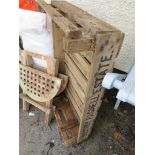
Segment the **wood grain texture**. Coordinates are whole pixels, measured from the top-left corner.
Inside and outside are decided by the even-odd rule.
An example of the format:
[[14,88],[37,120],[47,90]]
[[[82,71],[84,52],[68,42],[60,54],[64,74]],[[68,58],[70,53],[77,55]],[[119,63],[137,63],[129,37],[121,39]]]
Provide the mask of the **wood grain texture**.
[[80,86],[80,85],[77,80],[75,76],[75,75],[72,74],[67,66],[68,65],[65,65],[65,69],[66,73],[69,77],[69,83],[71,83],[73,87],[74,87],[76,92],[81,99],[83,103],[85,100],[85,94],[81,87]]
[[91,64],[93,59],[93,51],[84,51],[79,53],[81,54],[80,55],[83,57]]
[[62,11],[63,12],[64,12],[69,19],[75,21],[81,26],[85,29],[89,30],[89,31],[93,36],[96,35],[97,32],[101,32],[106,31],[104,32],[111,31],[119,31],[119,30],[107,23],[98,19],[95,17],[89,14],[85,11],[82,10],[76,6],[73,5],[67,2],[63,1],[59,2],[61,1],[52,1],[52,3],[51,4]]
[[73,60],[71,59],[67,53],[65,53],[65,64],[68,66],[69,70],[73,73],[71,74],[75,74],[78,82],[81,87],[85,93],[86,90],[87,84],[87,79],[85,77],[78,68],[75,64]]
[[51,100],[59,91],[61,86],[62,80],[53,76],[50,75],[37,70],[30,67],[19,64],[20,75],[19,80],[20,85],[23,91],[24,92],[30,97],[36,101],[41,102],[45,102]]
[[52,29],[53,35],[52,37],[54,38],[53,41],[54,54],[54,58],[58,59],[59,61],[59,67],[58,69],[59,73],[63,73],[63,74],[65,73],[64,68],[64,58],[65,60],[64,56],[63,43],[63,38],[64,34],[62,30],[59,28],[57,24],[52,21]]
[[[60,88],[62,92],[65,86],[62,86],[62,80],[59,78],[53,77],[58,74],[58,60],[57,60],[53,58],[52,59],[46,56],[31,52],[27,51],[26,51],[21,55],[23,56],[21,64],[19,64],[20,78],[19,82],[20,82],[21,87],[23,90],[23,94],[19,95],[23,100],[23,110],[28,112],[30,104],[34,105],[36,107],[45,112],[45,123],[46,127],[50,125],[51,119],[53,118],[52,103],[53,99],[60,90]],[[33,57],[43,60],[47,62],[47,67],[46,69],[35,66],[34,70],[34,65],[28,60],[32,60],[32,56]],[[51,91],[52,89],[56,91],[52,92]],[[56,81],[53,79],[57,79]]]
[[[74,114],[68,101],[64,100],[63,99],[62,97],[59,101],[59,99],[55,102],[56,108],[54,112],[57,124],[59,128],[61,134],[64,141],[64,143],[66,146],[70,146],[71,145],[76,144],[77,137],[78,133],[79,123]],[[57,102],[61,102],[60,106],[59,104],[58,106]]]
[[73,92],[70,91],[70,89],[66,89],[66,93],[70,101],[70,102],[76,111],[78,115],[78,117],[81,121],[82,113],[78,106],[79,103],[78,103],[73,95]]
[[20,94],[20,98],[31,104],[41,110],[48,114],[50,113],[50,109],[43,106],[37,102],[33,100],[27,96],[23,94]]
[[48,74],[55,76],[57,76],[58,72],[59,61],[57,59],[53,58],[49,58],[49,57],[35,52],[25,51],[22,53],[23,60],[22,63],[23,64],[27,66],[32,67],[34,65],[32,59],[32,58],[36,58],[44,61],[47,63],[47,68],[45,69]]
[[73,60],[75,64],[82,73],[86,78],[87,80],[89,77],[89,75],[91,66],[86,59],[79,54],[77,53],[73,53],[75,54],[69,54],[70,58]]
[[71,53],[78,53],[84,51],[90,51],[94,50],[94,45],[92,41],[92,40],[85,38],[77,39],[73,39],[63,38],[63,47],[66,52]]
[[[77,133],[77,137],[74,137],[74,141],[78,143],[88,138],[90,134],[93,127],[93,124],[97,115],[98,110],[101,104],[104,91],[101,84],[104,77],[107,72],[112,72],[115,59],[118,55],[124,38],[124,34],[121,31],[107,23],[98,19],[77,7],[67,2],[63,1],[52,1],[51,6],[53,10],[53,8],[59,13],[66,19],[74,25],[81,31],[81,37],[77,38],[76,34],[74,38],[69,38],[67,33],[70,31],[68,27],[65,27],[58,22],[60,17],[53,19],[53,33],[55,48],[54,52],[57,58],[59,59],[61,67],[58,69],[63,71],[63,73],[69,76],[69,80],[68,85],[65,92],[70,102],[71,107],[75,115],[79,122],[79,126],[76,130],[78,134]],[[63,137],[68,136],[64,133]],[[64,144],[66,141],[64,138]]]
[[64,33],[66,37],[72,38],[76,39],[74,38],[80,38],[81,36],[81,32],[78,27],[71,22],[66,18],[59,12],[53,7],[50,5],[49,5],[45,2],[43,1],[45,0],[37,0],[38,4],[45,10],[45,12],[51,16],[53,21],[61,28]]
[[121,43],[118,39],[118,37],[120,41],[123,36],[123,35],[117,32],[116,33],[112,32],[102,33],[97,34],[96,39],[96,48],[95,52],[93,56],[93,60],[91,66],[91,70],[90,77],[88,81],[88,86],[86,92],[86,101],[82,116],[82,120],[80,124],[78,137],[77,141],[79,142],[87,138],[91,132],[94,121],[97,115],[98,110],[101,104],[101,100],[103,96],[104,90],[102,87],[102,81],[106,73],[112,71],[114,59],[115,59],[120,48],[119,48]]
[[69,78],[68,76],[60,73],[58,74],[58,78],[62,79],[61,86],[57,94],[58,95],[64,91],[67,86]]

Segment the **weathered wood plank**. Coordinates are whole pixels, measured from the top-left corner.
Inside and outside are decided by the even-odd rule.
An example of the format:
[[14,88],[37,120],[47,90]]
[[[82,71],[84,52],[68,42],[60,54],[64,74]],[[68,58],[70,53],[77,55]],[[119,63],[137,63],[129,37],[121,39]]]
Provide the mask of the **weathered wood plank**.
[[20,98],[29,103],[33,105],[39,109],[43,111],[48,114],[50,113],[51,109],[47,108],[36,102],[27,96],[23,94],[20,94]]
[[66,73],[69,77],[69,81],[75,89],[76,92],[81,99],[84,104],[85,99],[85,95],[78,82],[77,81],[77,80],[74,76],[70,71],[68,67],[66,66],[68,65],[65,65],[65,69]]
[[22,54],[23,60],[23,64],[31,67],[32,66],[38,67],[40,69],[44,70],[44,68],[36,66],[37,65],[33,64],[32,58],[35,58],[45,61],[47,64],[46,72],[51,75],[56,76],[57,76],[58,72],[58,67],[59,63],[58,59],[52,58],[50,58],[44,55],[41,55],[41,54],[28,51],[24,51]]
[[87,80],[86,79],[78,68],[73,61],[72,59],[71,61],[71,59],[67,53],[65,53],[65,62],[69,69],[72,73],[73,74],[75,75],[79,84],[85,93],[87,86]]
[[84,59],[86,58],[84,58],[79,54],[77,53],[73,53],[75,54],[69,54],[69,55],[74,62],[77,66],[79,69],[88,80],[89,77],[90,67],[91,67],[87,60]]
[[56,23],[52,21],[52,29],[53,35],[52,37],[54,38],[53,41],[54,54],[54,58],[58,59],[59,61],[59,65],[58,69],[59,73],[65,73],[64,70],[64,58],[65,60],[64,56],[63,43],[63,38],[64,34],[60,28],[58,27]]
[[[91,66],[81,55],[81,54],[76,53],[72,55],[77,59],[78,62],[81,66],[81,68],[85,68],[85,70],[89,71]],[[89,73],[88,74],[89,76]]]
[[38,4],[45,10],[45,12],[51,16],[53,21],[61,28],[64,33],[65,33],[66,37],[73,38],[80,38],[82,33],[81,32],[78,27],[66,18],[59,12],[53,7],[45,2],[44,0],[37,0]]
[[68,18],[72,19],[72,20],[77,22],[80,25],[85,28],[89,30],[91,30],[92,35],[94,35],[97,33],[95,32],[112,31],[119,31],[119,30],[107,23],[98,19],[95,17],[87,13],[86,11],[82,10],[76,6],[73,5],[67,2],[63,1],[60,2],[56,1],[52,1],[52,5],[56,7],[62,11],[66,14],[67,14]]
[[[62,102],[62,103],[59,107],[55,109],[54,113],[56,118],[57,124],[60,130],[60,132],[64,141],[64,143],[67,147],[68,146],[72,145],[76,143],[78,133],[79,125],[78,121],[75,116],[74,113],[73,113],[69,103],[67,102]],[[68,134],[68,130],[69,132],[71,134]],[[61,99],[59,102],[62,101]]]
[[91,51],[83,51],[85,52],[80,52],[80,55],[83,57],[91,64],[93,59],[93,53],[95,52]]
[[71,53],[78,53],[84,51],[90,51],[94,50],[94,45],[92,41],[93,40],[90,40],[86,38],[77,39],[73,39],[63,38],[63,47],[66,52]]
[[71,83],[68,84],[68,90],[69,88],[70,92],[72,92],[74,98],[77,102],[77,105],[80,111],[81,112],[82,112],[84,105],[81,100],[80,97],[79,97]]
[[[73,104],[72,104],[70,99],[69,98],[71,108],[74,114],[78,121],[79,123],[81,119],[80,118],[78,114],[77,113],[77,112],[74,107]],[[70,98],[69,97],[69,96],[66,97]],[[67,95],[67,91],[66,94]]]
[[71,102],[71,103],[76,111],[79,117],[80,119],[82,115],[82,113],[78,106],[78,103],[75,98],[73,92],[69,89],[66,90],[66,91],[71,101],[75,101],[73,102]]
[[68,97],[70,101],[70,102],[75,109],[78,115],[78,117],[81,121],[81,118],[82,114],[77,105],[77,103],[75,99],[74,99],[72,94],[69,89],[66,89],[66,92]]
[[78,125],[78,121],[75,116],[70,106],[69,101],[65,102],[61,101],[63,100],[61,98],[59,102],[62,102],[60,106],[56,107],[55,111],[54,112],[56,116],[57,121],[60,128],[60,129],[65,130],[73,127],[77,125]]
[[58,77],[58,78],[62,79],[62,81],[61,86],[57,95],[58,95],[64,91],[68,83],[68,81],[69,77],[63,74],[60,74],[59,72]]

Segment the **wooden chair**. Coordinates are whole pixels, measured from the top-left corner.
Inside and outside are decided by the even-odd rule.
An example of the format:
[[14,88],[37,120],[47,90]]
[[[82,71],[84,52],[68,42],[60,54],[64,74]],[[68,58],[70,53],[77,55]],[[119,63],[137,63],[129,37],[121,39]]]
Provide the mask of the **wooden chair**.
[[[22,55],[22,60],[20,66],[19,64],[20,70],[20,85],[23,91],[23,94],[20,94],[20,98],[24,99],[23,100],[23,111],[28,111],[29,109],[30,104],[31,104],[36,107],[45,112],[45,122],[46,126],[48,126],[53,116],[52,105],[52,101],[55,96],[59,93],[63,91],[65,88],[66,83],[63,82],[63,85],[61,81],[65,81],[69,80],[62,74],[58,75],[62,78],[57,78],[58,72],[58,62],[56,59],[47,57],[42,55],[30,52],[23,52]],[[35,66],[32,62],[32,57],[34,57],[43,60],[47,62],[47,68],[41,68],[37,66]]]

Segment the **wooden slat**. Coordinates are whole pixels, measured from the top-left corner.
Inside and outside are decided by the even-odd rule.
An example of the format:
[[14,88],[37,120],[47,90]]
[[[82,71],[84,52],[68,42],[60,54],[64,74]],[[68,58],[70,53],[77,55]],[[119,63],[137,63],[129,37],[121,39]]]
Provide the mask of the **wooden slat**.
[[73,74],[75,75],[79,84],[84,91],[85,93],[87,86],[87,80],[86,79],[78,68],[68,55],[68,54],[65,53],[65,62],[69,69],[72,73]]
[[58,27],[56,23],[52,21],[52,34],[53,32],[52,36],[53,35],[52,37],[54,38],[53,41],[54,54],[54,58],[58,59],[59,61],[59,65],[58,69],[59,73],[64,73],[64,57],[63,42],[63,37],[64,35],[62,30]]
[[78,27],[66,18],[61,14],[54,8],[50,5],[49,5],[45,2],[43,1],[45,0],[37,0],[38,4],[45,10],[45,12],[51,16],[53,21],[61,28],[64,33],[65,33],[66,37],[73,38],[80,38],[82,33],[81,32]]
[[66,147],[75,145],[76,143],[77,145],[77,138],[79,127],[80,126],[75,126],[74,128],[68,129],[72,132],[73,136],[72,138],[68,138],[67,130],[65,131],[60,130],[62,136],[64,140],[64,143]]
[[81,109],[79,109],[78,102],[76,99],[76,98],[73,93],[70,89],[66,89],[67,94],[69,95],[69,99],[73,100],[75,102],[71,102],[71,103],[76,110],[79,116],[80,119],[82,115]]
[[[64,143],[67,147],[68,146],[75,144],[77,142],[77,138],[79,126],[78,120],[76,118],[73,112],[72,111],[71,107],[69,103],[70,102],[64,102],[64,100],[62,99],[58,99],[57,102],[61,102],[62,101],[61,105],[57,106],[57,107],[54,112],[58,127],[59,127],[60,131],[61,134],[64,141]],[[61,113],[66,118],[62,118],[61,114],[60,116],[60,111]]]
[[93,51],[94,49],[94,45],[92,41],[93,40],[90,40],[86,38],[77,39],[73,39],[63,38],[63,47],[66,52],[71,53],[78,53],[82,51]]
[[66,92],[68,97],[70,101],[70,102],[75,109],[77,113],[80,120],[81,120],[82,113],[80,111],[75,100],[72,95],[72,94],[69,89],[66,89]]
[[[51,75],[56,76],[57,76],[58,72],[59,61],[57,59],[53,58],[51,58],[47,56],[41,54],[28,51],[24,51],[22,54],[23,60],[24,60],[23,64],[29,66],[35,66],[37,68],[37,66],[37,65],[33,64],[32,65],[33,61],[31,63],[30,60],[32,60],[32,58],[36,58],[44,61],[47,63],[47,67],[46,70],[47,70],[46,72]],[[41,68],[43,69],[45,68],[39,67],[38,68],[41,69]]]
[[85,95],[79,84],[74,76],[69,70],[67,66],[65,64],[65,69],[66,73],[69,77],[69,82],[71,83],[75,90],[78,95],[84,104],[85,100]]
[[83,51],[85,52],[80,52],[80,55],[83,57],[91,64],[93,59],[93,51]]
[[62,81],[61,86],[57,95],[58,95],[64,91],[68,83],[68,81],[69,77],[63,74],[60,74],[59,72],[58,77],[58,78],[62,79]]
[[63,126],[63,127],[60,128],[63,130],[63,131],[74,127],[78,125],[78,123],[79,125],[78,120],[74,121],[71,121],[69,124],[68,126],[68,124]]
[[[80,118],[78,114],[77,113],[77,112],[74,107],[72,103],[71,102],[70,100],[71,105],[70,103],[70,105],[73,112],[78,121],[79,122],[80,122]],[[67,93],[65,94],[67,95]],[[67,97],[68,97],[69,96],[67,96]]]
[[112,31],[119,31],[116,28],[105,22],[100,20],[84,11],[77,7],[67,2],[63,1],[59,2],[58,1],[54,1],[53,0],[52,5],[58,8],[65,13],[66,13],[69,18],[75,21],[82,26],[87,29],[91,30],[92,34],[93,35],[97,33],[95,32]]
[[80,68],[81,69],[85,70],[85,71],[84,75],[85,73],[87,78],[89,75],[89,73],[91,66],[85,59],[86,58],[83,58],[80,54],[76,53],[72,55],[74,56],[72,57],[75,57],[77,61],[76,65],[77,64],[78,64]]
[[[62,108],[60,107],[54,111],[59,127],[61,130],[64,130],[74,127],[79,124],[78,121],[75,116],[69,104],[70,103],[62,103],[63,107],[62,105]],[[63,116],[64,118],[62,118],[61,114],[65,116]],[[65,119],[65,122],[64,120]]]
[[78,107],[82,113],[83,107],[84,106],[80,98],[73,87],[71,83],[69,83],[67,89],[71,90],[69,91],[74,95],[72,95],[77,102],[76,102]]
[[90,66],[90,65],[85,58],[83,58],[80,54],[76,53],[72,54],[69,54],[69,55],[74,62],[77,66],[79,69],[87,79],[89,78]]

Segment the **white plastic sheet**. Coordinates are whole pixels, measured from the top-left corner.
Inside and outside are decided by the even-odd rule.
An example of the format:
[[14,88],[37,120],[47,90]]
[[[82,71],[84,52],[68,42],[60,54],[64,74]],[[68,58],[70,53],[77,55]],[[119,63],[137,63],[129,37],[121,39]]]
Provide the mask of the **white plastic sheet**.
[[[34,52],[45,55],[46,56],[53,57],[53,39],[51,33],[53,32],[49,31],[49,25],[52,26],[50,22],[50,20],[45,13],[36,12],[27,10],[19,9],[19,34],[22,39],[23,43],[23,47],[25,51],[29,51]],[[44,67],[48,66],[47,65],[44,61],[34,58],[33,59],[34,63],[40,66]]]

